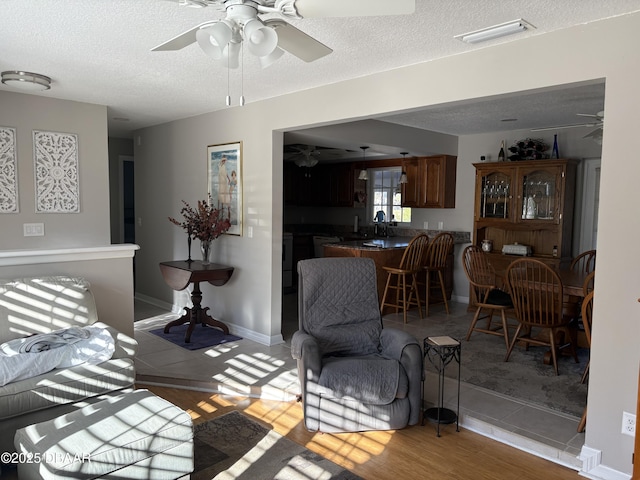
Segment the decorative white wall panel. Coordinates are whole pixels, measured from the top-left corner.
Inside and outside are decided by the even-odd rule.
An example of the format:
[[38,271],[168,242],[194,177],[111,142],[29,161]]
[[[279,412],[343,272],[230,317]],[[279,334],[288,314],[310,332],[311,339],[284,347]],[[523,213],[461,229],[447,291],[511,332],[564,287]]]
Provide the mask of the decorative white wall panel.
[[36,213],[76,213],[80,211],[79,198],[78,153],[77,135],[73,134],[39,131],[33,130],[33,136],[36,194]]
[[8,127],[0,127],[0,213],[19,213],[18,198],[17,167],[16,140],[16,129]]

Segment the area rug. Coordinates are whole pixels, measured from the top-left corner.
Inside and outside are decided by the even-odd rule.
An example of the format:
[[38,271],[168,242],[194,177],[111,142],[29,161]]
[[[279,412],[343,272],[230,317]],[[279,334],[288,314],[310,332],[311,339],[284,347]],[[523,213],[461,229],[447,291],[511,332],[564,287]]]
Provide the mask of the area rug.
[[171,328],[169,333],[164,334],[164,327],[151,330],[149,332],[174,344],[189,350],[195,350],[231,342],[243,339],[242,338],[231,334],[226,335],[220,329],[207,326],[197,325],[192,332],[189,344],[185,343],[184,339],[189,323],[181,325],[175,326]]
[[[450,315],[446,317],[433,315],[426,324],[426,336],[447,335],[461,341],[461,381],[534,404],[575,416],[580,417],[586,404],[588,385],[579,383],[589,357],[589,349],[577,348],[579,363],[569,356],[558,357],[559,375],[555,375],[553,366],[544,363],[544,354],[548,351],[547,347],[530,346],[528,351],[522,346],[516,344],[508,362],[504,362],[506,348],[503,337],[474,332],[469,341],[465,340],[470,318],[469,315],[459,316]],[[445,370],[445,376],[457,379],[457,368],[450,364]]]
[[239,412],[235,411],[194,426],[194,471],[191,476],[191,480],[274,480],[362,480],[358,476],[315,453],[289,440],[272,430],[268,429]]

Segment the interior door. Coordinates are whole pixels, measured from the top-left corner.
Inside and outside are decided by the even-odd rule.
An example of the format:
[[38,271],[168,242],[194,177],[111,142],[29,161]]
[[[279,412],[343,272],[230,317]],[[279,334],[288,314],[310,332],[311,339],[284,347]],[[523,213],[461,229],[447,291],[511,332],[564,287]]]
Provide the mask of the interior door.
[[134,165],[133,156],[119,155],[119,174],[120,206],[119,210],[120,236],[120,243],[135,243],[135,218],[134,173]]

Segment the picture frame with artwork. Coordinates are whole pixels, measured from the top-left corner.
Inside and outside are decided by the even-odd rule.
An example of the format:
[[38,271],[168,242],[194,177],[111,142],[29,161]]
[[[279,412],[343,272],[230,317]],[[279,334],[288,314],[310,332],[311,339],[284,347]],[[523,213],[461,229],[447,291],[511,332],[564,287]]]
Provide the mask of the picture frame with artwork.
[[228,208],[231,222],[231,227],[226,234],[242,236],[243,228],[243,201],[242,148],[242,142],[235,142],[226,144],[210,145],[207,148],[208,178],[208,192],[211,197],[212,205],[225,210]]

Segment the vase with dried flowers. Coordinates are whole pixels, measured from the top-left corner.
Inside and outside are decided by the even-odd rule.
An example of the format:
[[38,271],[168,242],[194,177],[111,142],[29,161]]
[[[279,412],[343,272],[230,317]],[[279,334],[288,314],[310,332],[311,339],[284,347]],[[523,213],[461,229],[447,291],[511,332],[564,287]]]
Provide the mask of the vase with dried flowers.
[[205,265],[209,264],[209,258],[211,250],[211,242],[222,234],[228,231],[231,226],[230,217],[230,209],[218,208],[213,207],[211,197],[209,194],[208,200],[199,200],[195,209],[188,203],[182,200],[184,205],[180,212],[185,220],[181,221],[169,216],[169,221],[176,225],[181,227],[187,231],[189,242],[189,261],[191,261],[190,242],[191,238],[200,240],[203,259],[202,263]]

